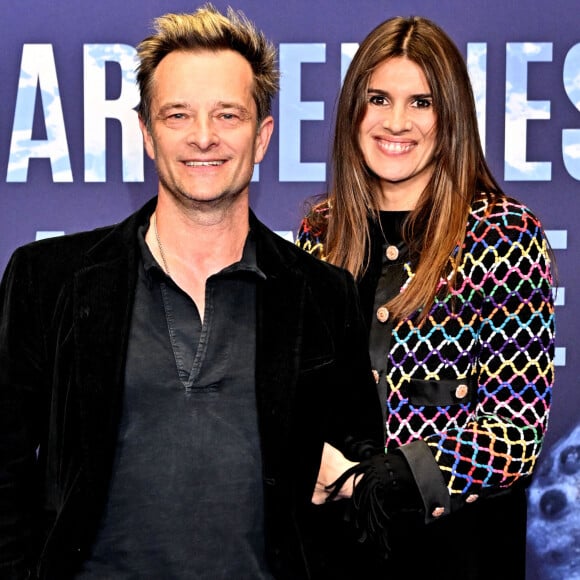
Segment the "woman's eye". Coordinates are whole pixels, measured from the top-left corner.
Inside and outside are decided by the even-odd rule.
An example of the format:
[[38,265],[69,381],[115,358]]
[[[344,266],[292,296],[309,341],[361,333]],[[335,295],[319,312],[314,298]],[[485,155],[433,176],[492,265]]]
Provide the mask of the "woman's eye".
[[432,106],[432,101],[429,99],[417,99],[415,102],[415,106],[418,108],[428,108]]
[[372,104],[381,106],[386,104],[387,102],[387,98],[381,95],[374,95],[370,97],[369,102]]

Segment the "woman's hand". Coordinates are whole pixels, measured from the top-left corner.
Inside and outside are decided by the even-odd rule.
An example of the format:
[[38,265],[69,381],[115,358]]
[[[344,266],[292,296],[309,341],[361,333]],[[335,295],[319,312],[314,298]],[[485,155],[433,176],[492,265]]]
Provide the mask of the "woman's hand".
[[[312,503],[319,505],[325,503],[330,491],[325,488],[331,484],[348,469],[358,464],[345,458],[341,452],[328,443],[325,442],[319,472],[312,498]],[[351,497],[355,483],[353,474],[344,484],[335,499]]]

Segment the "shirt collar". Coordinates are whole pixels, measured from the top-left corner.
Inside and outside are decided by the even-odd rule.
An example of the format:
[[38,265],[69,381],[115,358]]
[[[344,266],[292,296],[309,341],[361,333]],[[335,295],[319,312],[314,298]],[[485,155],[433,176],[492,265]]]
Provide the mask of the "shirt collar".
[[[256,244],[255,235],[250,225],[250,229],[243,248],[242,257],[240,261],[230,265],[223,269],[218,274],[230,273],[234,272],[245,271],[253,273],[261,279],[266,279],[267,277],[263,271],[258,267],[256,251]],[[149,218],[146,222],[139,227],[137,235],[139,248],[141,253],[142,261],[147,278],[151,281],[153,276],[167,276],[155,259],[145,240],[145,236],[150,224]]]

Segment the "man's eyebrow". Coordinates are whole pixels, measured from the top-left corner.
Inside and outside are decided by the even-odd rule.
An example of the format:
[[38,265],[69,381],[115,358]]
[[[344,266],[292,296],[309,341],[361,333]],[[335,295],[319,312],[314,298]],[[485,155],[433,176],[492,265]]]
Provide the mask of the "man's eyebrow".
[[227,101],[219,101],[215,103],[215,109],[234,109],[240,112],[242,115],[249,116],[251,115],[251,111],[243,105],[239,103]]
[[[216,101],[212,106],[212,110],[227,109],[235,109],[242,115],[247,116],[251,116],[251,111],[242,104],[230,101]],[[158,113],[162,114],[169,110],[175,109],[180,110],[192,110],[192,107],[189,103],[180,101],[170,102],[165,104],[160,107]]]
[[163,105],[159,108],[158,114],[162,114],[169,110],[173,109],[184,110],[188,110],[192,108],[188,103],[184,102],[170,102]]

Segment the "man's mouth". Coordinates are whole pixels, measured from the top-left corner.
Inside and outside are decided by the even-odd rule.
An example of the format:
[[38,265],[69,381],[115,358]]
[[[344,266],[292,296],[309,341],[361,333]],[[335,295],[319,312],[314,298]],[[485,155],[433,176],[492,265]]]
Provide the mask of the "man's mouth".
[[186,161],[185,164],[186,166],[193,167],[216,166],[220,166],[225,162],[223,161],[218,160],[214,161]]

